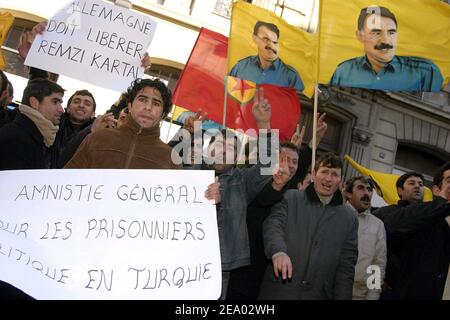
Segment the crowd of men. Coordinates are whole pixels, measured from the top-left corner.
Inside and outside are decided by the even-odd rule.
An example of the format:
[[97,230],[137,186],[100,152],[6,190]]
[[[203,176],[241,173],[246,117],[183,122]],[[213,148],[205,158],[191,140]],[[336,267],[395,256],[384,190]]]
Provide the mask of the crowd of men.
[[[420,173],[408,172],[397,180],[397,190],[400,200],[398,204],[380,208],[373,212],[370,206],[375,185],[369,177],[357,176],[343,182],[343,162],[336,154],[328,153],[320,156],[311,169],[312,144],[302,144],[304,129],[293,136],[291,141],[280,142],[278,168],[272,176],[261,173],[272,164],[260,161],[262,153],[272,154],[271,105],[260,89],[254,98],[253,115],[259,130],[258,139],[268,140],[267,149],[258,151],[256,165],[237,166],[239,136],[225,129],[213,136],[206,148],[214,161],[202,163],[195,169],[215,170],[216,180],[205,192],[205,197],[215,202],[217,218],[222,268],[222,299],[387,299],[442,299],[450,261],[450,161],[440,168],[433,179],[434,201],[423,203],[424,179]],[[117,105],[110,113],[95,118],[96,102],[93,94],[86,90],[76,91],[68,100],[66,108],[62,107],[64,88],[44,76],[33,76],[24,91],[21,104],[13,110],[3,107],[0,111],[0,170],[64,168],[167,169],[192,169],[171,146],[183,141],[172,141],[169,145],[160,140],[160,123],[171,110],[171,92],[161,80],[136,79],[118,103],[124,111],[119,125],[115,119],[121,111]],[[5,283],[0,284],[1,299],[27,298],[23,293]],[[1,70],[0,101],[8,97],[11,85]],[[318,144],[327,130],[324,113],[318,119],[316,136]],[[184,121],[188,126],[198,114]]]

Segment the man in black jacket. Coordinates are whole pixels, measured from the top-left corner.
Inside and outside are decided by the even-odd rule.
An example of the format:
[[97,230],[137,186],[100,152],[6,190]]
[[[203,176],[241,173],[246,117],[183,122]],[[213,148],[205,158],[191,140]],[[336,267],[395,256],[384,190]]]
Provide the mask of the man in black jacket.
[[351,299],[355,266],[358,254],[357,241],[358,219],[344,203],[339,188],[341,180],[342,162],[336,155],[329,153],[320,157],[317,161],[312,172],[313,183],[308,186],[305,191],[289,190],[285,193],[282,201],[273,207],[263,226],[264,245],[266,256],[272,259],[273,266],[267,267],[261,287],[259,298],[266,299]]
[[[52,81],[41,79],[30,81],[24,91],[23,96],[22,103],[19,107],[19,113],[13,121],[0,128],[0,170],[25,169],[42,169],[50,167],[50,157],[49,148],[53,143],[58,130],[58,126],[63,109],[61,104],[64,93],[64,89]],[[29,297],[19,290],[12,286],[0,281],[0,300],[5,299],[27,299]]]
[[420,173],[408,172],[400,177],[397,181],[397,190],[401,199],[398,204],[381,208],[374,212],[374,215],[381,219],[385,225],[387,240],[388,257],[385,282],[385,288],[380,298],[385,300],[410,299],[440,300],[443,294],[450,256],[450,229],[445,219],[450,213],[450,202],[445,196],[446,189],[442,188],[434,201],[423,203],[423,178]]
[[[289,180],[286,186],[279,190],[275,190],[269,182],[263,189],[252,203],[248,206],[246,219],[249,237],[251,265],[249,265],[232,271],[227,295],[227,299],[238,300],[256,299],[257,298],[266,267],[269,262],[265,257],[262,230],[263,222],[269,214],[272,206],[281,200],[285,191],[289,189],[296,189],[298,182],[304,179],[311,164],[312,158],[311,142],[307,145],[302,145],[303,138],[305,131],[305,126],[300,132],[300,127],[298,124],[297,129],[290,142],[280,142],[280,156],[285,156],[289,172]],[[316,144],[318,145],[323,137],[327,129],[327,123],[324,121],[326,113],[322,113],[318,118],[317,125],[317,137]]]
[[59,126],[59,130],[56,136],[55,142],[52,148],[51,167],[54,168],[59,168],[63,167],[65,163],[64,162],[61,166],[59,161],[64,150],[73,138],[82,130],[90,126],[94,122],[95,116],[96,103],[93,95],[87,90],[78,90],[68,100],[66,111],[61,117],[61,121]]
[[22,103],[19,107],[19,112],[14,121],[7,124],[0,129],[0,170],[23,169],[42,169],[50,167],[50,161],[48,149],[53,145],[63,111],[61,104],[64,93],[64,89],[60,86],[52,81],[41,79],[31,81],[24,91],[23,96]]

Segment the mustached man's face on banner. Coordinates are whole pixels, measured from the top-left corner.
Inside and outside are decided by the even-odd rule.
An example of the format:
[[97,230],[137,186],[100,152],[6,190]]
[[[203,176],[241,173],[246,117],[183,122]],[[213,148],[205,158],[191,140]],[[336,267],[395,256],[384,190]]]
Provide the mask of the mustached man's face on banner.
[[271,63],[278,58],[279,47],[278,38],[275,32],[272,31],[265,26],[261,26],[258,30],[257,35],[253,35],[253,40],[258,48],[258,55],[262,63]]
[[373,14],[367,17],[364,26],[364,30],[358,30],[356,33],[358,40],[362,42],[364,46],[364,49],[369,61],[374,68],[377,64],[383,66],[393,59],[397,45],[397,28],[396,24],[392,19]]

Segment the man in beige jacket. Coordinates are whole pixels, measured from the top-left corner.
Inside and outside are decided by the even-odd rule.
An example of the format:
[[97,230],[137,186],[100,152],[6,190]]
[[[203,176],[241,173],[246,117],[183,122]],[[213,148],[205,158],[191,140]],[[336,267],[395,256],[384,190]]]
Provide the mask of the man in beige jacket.
[[373,185],[371,180],[363,176],[357,176],[346,181],[344,192],[349,207],[353,209],[358,218],[359,225],[358,230],[358,259],[355,268],[355,275],[353,287],[353,300],[378,300],[381,292],[381,286],[383,283],[387,259],[386,255],[387,251],[386,246],[386,235],[383,222],[370,213],[370,207],[373,191]]

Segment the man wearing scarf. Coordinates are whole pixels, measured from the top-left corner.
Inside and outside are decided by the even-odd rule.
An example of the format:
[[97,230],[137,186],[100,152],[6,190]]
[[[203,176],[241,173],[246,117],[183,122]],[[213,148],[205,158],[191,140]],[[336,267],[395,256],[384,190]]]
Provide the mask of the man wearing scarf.
[[53,145],[60,121],[61,116],[64,111],[62,105],[62,100],[64,93],[64,89],[57,84],[49,80],[43,79],[38,79],[30,81],[23,94],[22,104],[19,107],[19,112],[15,120],[7,124],[0,129],[0,170],[39,169],[50,168],[50,154],[48,148]]
[[[19,107],[19,112],[14,120],[0,128],[0,170],[41,169],[50,168],[50,153],[49,148],[54,142],[61,116],[64,111],[62,105],[62,100],[64,93],[64,89],[57,84],[49,80],[41,79],[37,79],[29,82],[28,86],[24,90],[22,102]],[[0,281],[0,300],[7,299],[31,299],[26,294],[14,287],[4,282]]]

